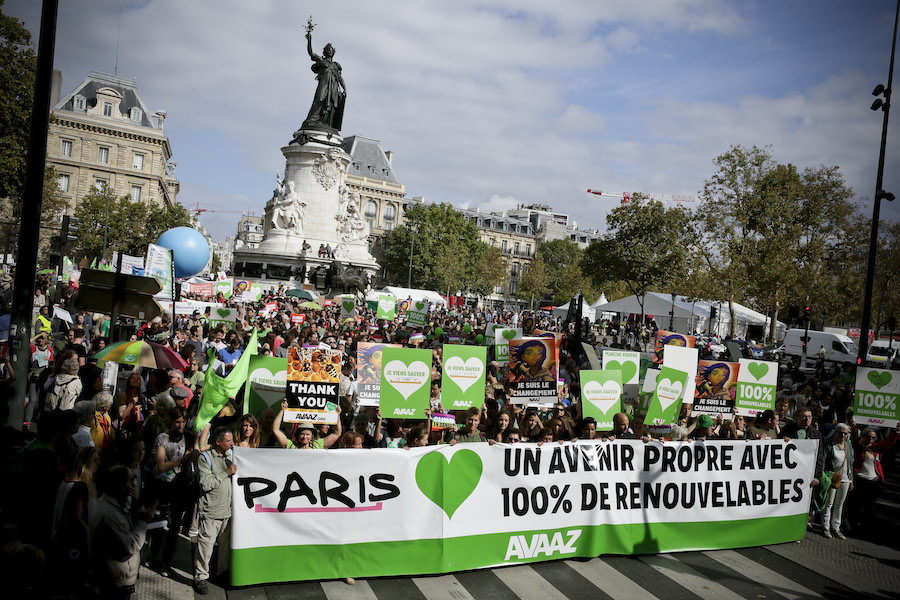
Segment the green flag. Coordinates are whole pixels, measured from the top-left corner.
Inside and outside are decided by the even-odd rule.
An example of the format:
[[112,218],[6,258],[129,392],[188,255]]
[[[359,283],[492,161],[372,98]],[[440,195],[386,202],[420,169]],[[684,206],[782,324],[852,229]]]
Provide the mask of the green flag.
[[90,266],[91,269],[96,269],[97,267],[97,260],[98,259],[94,258],[91,263]]
[[223,378],[215,373],[211,361],[205,375],[198,413],[194,426],[194,430],[199,433],[207,423],[211,421],[227,403],[229,399],[235,397],[238,392],[248,379],[251,356],[256,355],[258,350],[258,331],[254,329],[245,351],[228,375]]

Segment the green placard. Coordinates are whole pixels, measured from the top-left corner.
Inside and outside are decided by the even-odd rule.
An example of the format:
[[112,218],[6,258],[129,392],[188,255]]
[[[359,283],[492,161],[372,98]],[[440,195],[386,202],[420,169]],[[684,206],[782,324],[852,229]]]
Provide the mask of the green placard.
[[285,391],[287,376],[287,359],[265,356],[255,355],[250,358],[249,374],[244,396],[244,412],[252,414],[262,421],[262,414],[266,408],[272,408],[276,413],[280,408],[280,403],[285,397]]
[[416,327],[424,327],[427,321],[429,310],[429,303],[424,301],[413,301],[407,312],[407,324]]
[[397,305],[396,298],[389,295],[380,295],[377,305],[376,319],[390,320],[391,321],[395,319],[396,315]]
[[448,410],[464,410],[473,406],[481,409],[485,396],[486,356],[486,347],[480,346],[469,346],[444,344],[443,349],[442,404]]
[[622,412],[623,373],[621,369],[613,368],[606,370],[580,370],[582,412],[584,417],[593,417],[597,422],[597,431],[608,431],[613,429],[613,416],[618,412]]
[[392,418],[420,420],[425,418],[425,411],[429,406],[432,357],[432,351],[425,349],[395,348],[385,348],[383,354],[380,393],[380,408],[384,418]]
[[854,405],[853,406],[855,419],[858,425],[875,425],[891,428],[896,427],[900,416],[900,372],[883,369],[863,368],[857,368]]
[[222,293],[225,298],[231,298],[233,291],[233,279],[227,279],[222,281],[216,281],[215,286],[215,295]]
[[656,385],[645,419],[646,425],[672,425],[678,420],[682,403],[682,397],[687,379],[687,373],[669,367],[663,366],[657,378]]

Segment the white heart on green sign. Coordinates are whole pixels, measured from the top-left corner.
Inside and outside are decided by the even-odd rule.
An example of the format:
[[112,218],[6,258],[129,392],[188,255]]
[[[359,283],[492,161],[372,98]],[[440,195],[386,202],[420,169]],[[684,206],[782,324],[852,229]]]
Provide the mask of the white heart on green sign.
[[378,304],[382,312],[387,313],[392,312],[395,307],[395,301],[391,300],[380,300]]
[[414,393],[422,387],[430,378],[430,367],[421,361],[415,361],[408,365],[399,360],[393,360],[385,366],[384,372],[384,376],[388,383],[402,395],[406,401]]
[[596,381],[590,381],[582,387],[582,393],[587,400],[603,413],[608,412],[619,400],[621,393],[621,388],[615,381],[607,381],[602,384]]
[[269,369],[263,368],[257,368],[249,376],[249,381],[254,381],[253,389],[263,400],[267,406],[271,406],[285,397],[285,393],[287,377],[287,371],[283,370],[273,374]]
[[656,392],[660,402],[663,411],[666,410],[681,397],[683,390],[683,383],[680,381],[673,382],[667,378],[666,379],[658,380]]
[[453,356],[444,362],[444,373],[465,393],[469,387],[478,381],[484,371],[484,365],[477,357],[471,357],[464,362],[459,356]]

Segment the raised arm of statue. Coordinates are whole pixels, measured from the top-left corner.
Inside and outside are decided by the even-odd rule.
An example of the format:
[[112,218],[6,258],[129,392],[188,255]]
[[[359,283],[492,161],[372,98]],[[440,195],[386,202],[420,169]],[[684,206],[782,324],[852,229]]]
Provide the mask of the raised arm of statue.
[[307,43],[307,50],[310,57],[313,61],[320,60],[318,56],[314,54],[312,47],[311,36],[311,32],[307,31],[306,35]]

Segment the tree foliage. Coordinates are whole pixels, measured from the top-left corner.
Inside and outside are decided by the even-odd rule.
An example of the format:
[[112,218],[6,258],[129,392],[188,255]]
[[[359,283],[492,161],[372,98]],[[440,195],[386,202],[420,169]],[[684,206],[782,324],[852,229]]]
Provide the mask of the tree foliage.
[[484,288],[484,274],[481,260],[486,254],[485,245],[480,241],[477,227],[469,222],[449,203],[435,204],[415,204],[406,212],[404,225],[393,229],[385,239],[385,257],[388,269],[397,283],[405,286],[410,262],[410,248],[412,239],[412,287],[442,291],[471,291]]
[[684,279],[688,264],[688,257],[692,242],[689,214],[681,207],[666,208],[661,202],[653,200],[648,201],[637,194],[631,203],[622,205],[612,210],[607,217],[608,233],[601,238],[592,242],[585,252],[582,261],[582,268],[591,278],[596,287],[601,289],[608,284],[623,283],[632,294],[636,295],[643,311],[645,293],[652,290],[667,291]]
[[0,13],[0,197],[20,197],[24,182],[34,81],[36,69],[36,53],[31,44],[31,36],[23,23],[12,17]]
[[[800,171],[792,165],[776,164],[768,148],[734,146],[714,160],[718,171],[705,183],[696,224],[703,273],[698,293],[707,299],[728,302],[732,310],[736,302],[752,304],[775,317],[780,308],[790,304],[807,304],[815,296],[819,313],[847,313],[848,293],[840,288],[843,278],[834,270],[848,237],[854,206],[850,201],[852,193],[845,185],[837,167],[821,166]],[[732,335],[737,320],[732,317]]]
[[169,207],[132,202],[129,195],[119,197],[107,188],[100,190],[94,188],[78,203],[74,215],[79,222],[77,238],[73,243],[74,259],[103,259],[103,241],[105,229],[107,235],[106,258],[110,257],[114,251],[143,257],[149,243],[155,243],[161,234],[174,227],[192,226],[192,218],[186,209],[180,205]]
[[540,302],[550,291],[550,278],[547,266],[541,258],[537,257],[527,266],[520,280],[518,289],[516,294],[518,298],[529,301],[536,299]]

